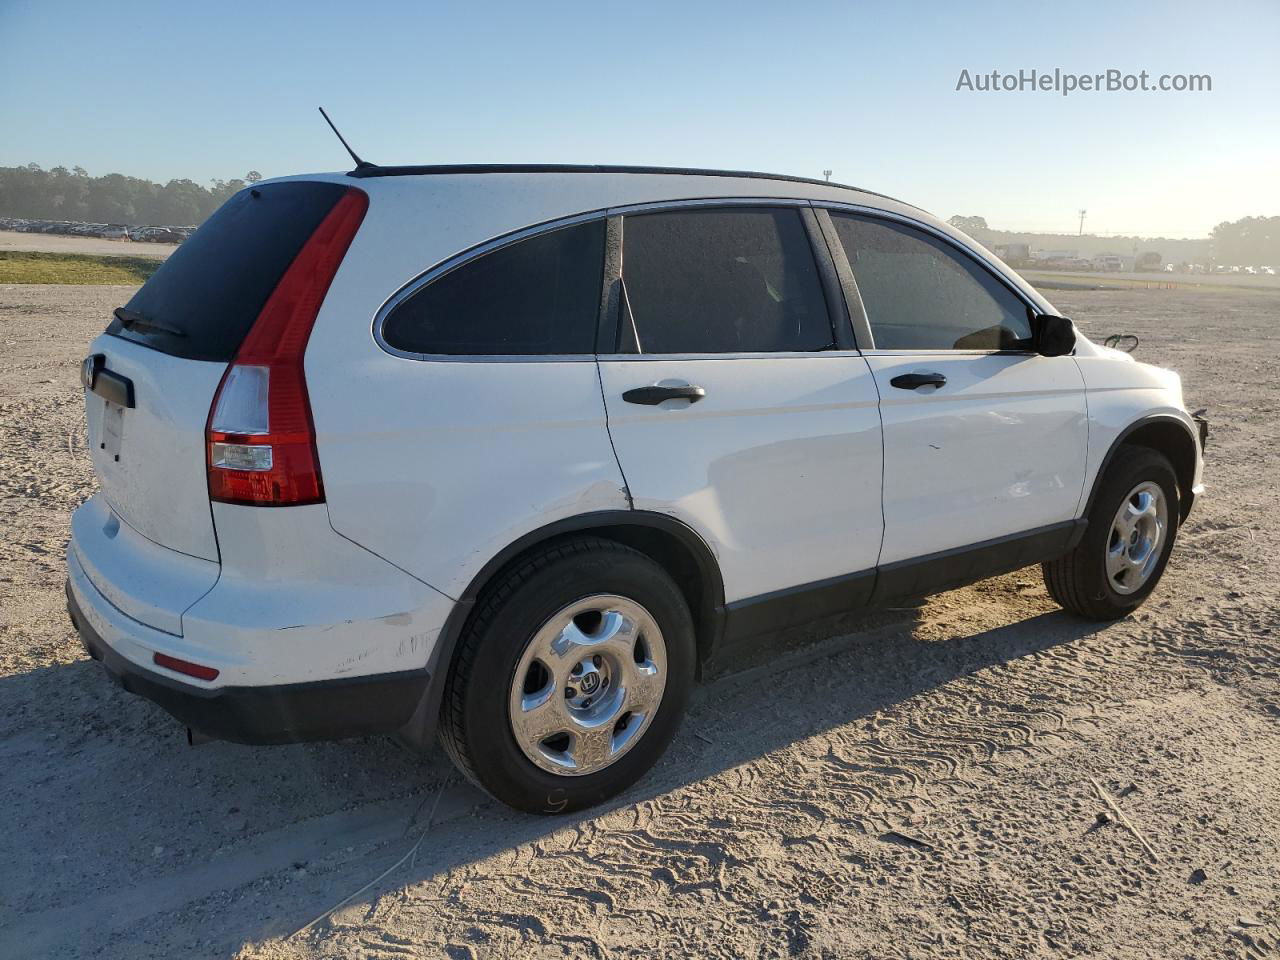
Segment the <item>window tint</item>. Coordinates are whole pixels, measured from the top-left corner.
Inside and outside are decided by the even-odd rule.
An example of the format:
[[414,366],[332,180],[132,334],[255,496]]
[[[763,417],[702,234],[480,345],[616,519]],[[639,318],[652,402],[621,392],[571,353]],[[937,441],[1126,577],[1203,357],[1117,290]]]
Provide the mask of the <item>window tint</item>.
[[601,293],[605,224],[601,220],[550,231],[517,241],[462,265],[436,279],[393,309],[384,322],[382,337],[392,347],[412,353],[456,355],[488,355],[593,354]]
[[833,346],[831,325],[809,242],[798,211],[791,209],[737,209],[729,210],[687,210],[628,216],[623,225],[623,273],[627,297],[642,353],[798,352],[828,349]]
[[904,225],[832,212],[832,219],[858,285],[877,349],[1029,349],[1031,332],[1027,306],[983,267],[942,241]]
[[117,319],[108,326],[107,332],[180,358],[224,362],[231,361],[281,277],[305,243],[347,188],[334,183],[294,181],[261,185],[232,195],[193,235],[180,245],[141,289],[129,300],[126,309],[164,326],[124,325]]

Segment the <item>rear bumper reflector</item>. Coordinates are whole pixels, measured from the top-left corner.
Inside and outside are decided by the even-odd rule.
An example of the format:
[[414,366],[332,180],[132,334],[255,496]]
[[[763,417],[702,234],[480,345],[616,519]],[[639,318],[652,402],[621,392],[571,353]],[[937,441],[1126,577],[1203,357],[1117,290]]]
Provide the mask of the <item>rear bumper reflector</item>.
[[153,654],[153,663],[158,666],[205,681],[212,681],[220,674],[218,669],[187,661],[161,653],[157,652]]

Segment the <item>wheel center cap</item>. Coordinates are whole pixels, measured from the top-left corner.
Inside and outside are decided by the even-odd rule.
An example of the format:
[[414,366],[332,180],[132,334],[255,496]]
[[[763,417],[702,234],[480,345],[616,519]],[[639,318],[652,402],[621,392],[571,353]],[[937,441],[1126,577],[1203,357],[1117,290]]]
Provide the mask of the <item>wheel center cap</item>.
[[582,675],[580,682],[580,687],[583,693],[590,695],[594,694],[600,687],[601,683],[601,678],[599,673],[594,670],[590,670]]

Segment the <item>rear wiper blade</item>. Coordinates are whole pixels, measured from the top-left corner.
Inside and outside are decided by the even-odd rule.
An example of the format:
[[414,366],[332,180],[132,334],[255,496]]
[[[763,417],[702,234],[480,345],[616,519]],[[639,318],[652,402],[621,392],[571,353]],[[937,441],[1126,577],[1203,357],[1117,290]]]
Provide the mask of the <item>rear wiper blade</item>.
[[113,311],[114,315],[126,329],[143,328],[151,329],[178,337],[185,337],[187,332],[178,327],[145,317],[136,311],[131,311],[124,307],[118,307]]

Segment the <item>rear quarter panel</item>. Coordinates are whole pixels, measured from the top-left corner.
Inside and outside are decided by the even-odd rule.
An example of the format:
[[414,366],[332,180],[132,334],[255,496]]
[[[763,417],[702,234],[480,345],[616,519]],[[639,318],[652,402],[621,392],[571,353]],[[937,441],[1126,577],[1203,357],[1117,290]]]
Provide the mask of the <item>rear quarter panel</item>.
[[419,361],[388,356],[370,342],[360,356],[317,360],[315,365],[343,365],[342,388],[312,399],[326,499],[334,529],[451,597],[459,597],[482,566],[508,544],[543,525],[590,511],[628,508],[624,484],[609,440],[595,362],[587,361],[531,362]]

